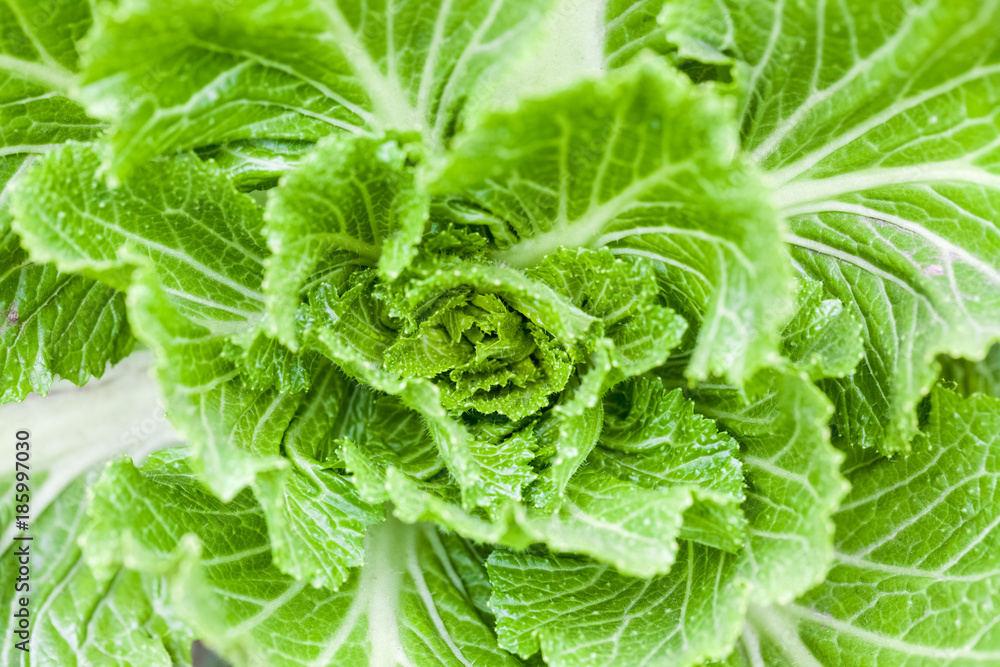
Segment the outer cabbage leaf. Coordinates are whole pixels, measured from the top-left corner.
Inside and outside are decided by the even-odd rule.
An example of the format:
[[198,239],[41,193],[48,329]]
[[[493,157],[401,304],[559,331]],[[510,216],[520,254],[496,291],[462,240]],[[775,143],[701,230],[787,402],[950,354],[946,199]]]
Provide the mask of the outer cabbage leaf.
[[[157,371],[174,425],[189,439],[196,467],[209,487],[227,499],[251,482],[258,472],[282,466],[279,454],[283,434],[303,398],[302,385],[311,360],[308,356],[285,364],[303,364],[303,368],[272,368],[274,384],[250,377],[262,359],[281,359],[281,351],[260,343],[257,326],[263,316],[263,257],[267,254],[261,234],[262,215],[253,200],[237,192],[218,170],[189,155],[145,166],[114,190],[95,177],[99,159],[90,148],[72,145],[52,155],[25,177],[14,200],[18,227],[35,256],[52,260],[62,269],[88,273],[129,292],[130,317],[141,339],[157,353]],[[244,347],[249,355],[234,354],[233,347]]]
[[605,57],[607,65],[614,67],[627,63],[638,53],[645,49],[664,54],[669,48],[668,42],[660,29],[658,18],[663,6],[663,0],[611,0],[606,3],[605,17]]
[[[138,573],[114,567],[105,580],[96,579],[84,560],[76,541],[85,526],[88,484],[97,476],[85,474],[72,481],[31,523],[30,541],[11,541],[0,561],[0,575],[12,585],[6,586],[0,601],[8,611],[0,625],[5,637],[0,651],[5,665],[54,664],[71,666],[95,664],[120,665],[140,664],[161,667],[190,664],[190,654],[177,650],[185,641],[189,644],[192,639],[169,628],[154,610],[158,602],[143,585]],[[30,599],[30,652],[16,649],[15,644],[23,639],[15,634],[17,619],[11,616],[19,607],[18,597]],[[29,590],[15,592],[14,583],[18,576],[17,549],[27,547],[30,556]]]
[[729,664],[808,665],[991,665],[1000,660],[1000,636],[995,609],[1000,603],[1000,581],[995,567],[998,545],[997,450],[1000,445],[1000,400],[980,395],[965,399],[940,386],[930,393],[931,408],[925,435],[919,438],[912,454],[901,460],[879,460],[850,474],[852,488],[836,516],[836,561],[826,581],[791,605],[751,610],[744,640]]
[[92,141],[102,128],[68,97],[77,63],[77,41],[91,24],[90,5],[82,0],[57,3],[22,0],[8,2],[0,19],[0,317],[0,403],[23,400],[30,391],[47,394],[56,374],[81,386],[92,376],[100,377],[109,363],[116,363],[131,350],[133,342],[125,317],[124,296],[115,290],[82,277],[59,273],[53,266],[31,262],[10,226],[9,197],[21,177],[41,155],[68,141]]
[[540,556],[497,550],[488,559],[488,569],[493,588],[491,603],[497,614],[497,629],[501,644],[525,658],[540,650],[547,664],[556,667],[626,664],[638,667],[696,665],[705,658],[722,657],[740,629],[750,588],[730,564],[735,557],[692,543],[683,544],[671,574],[650,579],[627,578],[608,565],[569,557]]
[[[431,526],[407,526],[391,520],[369,531],[366,541],[367,562],[337,591],[313,588],[280,572],[270,561],[269,541],[262,511],[246,491],[227,505],[202,491],[182,460],[183,453],[169,450],[150,460],[141,471],[124,461],[109,468],[94,488],[93,520],[84,545],[88,560],[99,572],[124,560],[133,568],[159,577],[169,594],[172,622],[182,623],[233,662],[246,665],[369,664],[515,665],[520,664],[496,645],[495,635],[479,614],[451,560],[449,549]],[[468,563],[468,550],[456,555]],[[179,494],[185,498],[185,504],[175,502]]]
[[663,18],[668,35],[679,44],[700,41],[733,56],[742,90],[743,146],[767,172],[779,208],[788,221],[790,251],[801,273],[818,280],[864,323],[865,356],[855,374],[822,383],[837,408],[834,424],[838,441],[888,452],[904,451],[917,431],[916,405],[936,379],[935,357],[940,354],[979,359],[1000,336],[1000,234],[995,220],[1000,201],[1000,127],[996,111],[1000,97],[1000,4],[991,0],[838,2],[704,2],[668,2]]
[[584,82],[557,94],[522,102],[516,110],[488,115],[462,135],[432,176],[432,191],[448,197],[455,218],[483,230],[495,243],[492,260],[517,267],[533,267],[561,247],[610,248],[612,253],[653,259],[667,303],[697,326],[698,341],[688,372],[693,379],[718,374],[740,381],[751,376],[754,370],[776,359],[777,331],[786,315],[787,266],[783,257],[775,254],[781,238],[775,215],[757,179],[736,155],[737,135],[727,100],[693,86],[681,76],[651,61],[597,80]]
[[315,140],[332,133],[374,134],[388,129],[421,130],[432,144],[441,144],[452,134],[472,90],[489,95],[506,60],[515,56],[549,3],[529,0],[473,0],[462,2],[411,0],[369,3],[300,0],[276,6],[262,0],[237,0],[221,5],[190,0],[168,6],[145,0],[131,0],[102,15],[90,40],[82,94],[93,114],[116,120],[107,161],[116,175],[160,153],[243,140]]

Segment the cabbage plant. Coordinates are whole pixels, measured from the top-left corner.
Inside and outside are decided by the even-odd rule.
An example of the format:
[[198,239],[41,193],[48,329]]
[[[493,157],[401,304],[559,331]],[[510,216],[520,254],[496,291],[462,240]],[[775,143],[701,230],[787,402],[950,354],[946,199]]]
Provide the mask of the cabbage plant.
[[[1000,665],[1000,0],[177,0],[8,0],[0,13],[0,396],[7,453],[3,457],[3,664],[185,666],[197,640],[235,665],[426,667],[453,665],[587,667]],[[19,547],[31,544],[30,590],[16,589]],[[30,443],[30,473],[15,466],[14,439]],[[13,523],[27,494],[30,522]],[[30,631],[12,612],[28,608]]]

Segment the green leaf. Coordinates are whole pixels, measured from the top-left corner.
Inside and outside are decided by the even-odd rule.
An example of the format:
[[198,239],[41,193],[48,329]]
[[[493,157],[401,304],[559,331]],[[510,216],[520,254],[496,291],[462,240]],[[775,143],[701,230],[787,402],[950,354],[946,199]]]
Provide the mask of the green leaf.
[[261,0],[237,0],[220,5],[189,0],[166,7],[156,2],[133,0],[103,14],[90,40],[82,94],[94,114],[115,119],[108,165],[118,175],[156,155],[181,149],[246,140],[315,140],[333,133],[375,134],[390,129],[421,130],[432,145],[441,145],[451,136],[473,89],[489,97],[505,62],[517,56],[548,3],[524,0],[450,2],[414,0],[390,3],[318,2],[299,0],[277,7]]
[[745,501],[742,464],[738,457],[739,445],[727,434],[718,432],[715,423],[694,413],[694,405],[678,388],[668,392],[657,379],[638,379],[623,386],[606,397],[604,425],[598,445],[589,460],[589,465],[620,478],[648,488],[684,486],[689,488],[693,504],[685,511],[679,537],[729,551],[739,551],[745,540],[746,522],[739,506]]
[[728,101],[696,87],[665,67],[647,62],[596,81],[587,81],[554,95],[522,102],[516,110],[490,115],[464,133],[432,178],[431,190],[483,212],[466,220],[484,229],[496,244],[492,260],[517,267],[533,267],[561,247],[610,248],[612,253],[653,259],[665,299],[697,329],[698,342],[688,373],[693,379],[718,374],[740,381],[776,358],[776,332],[785,317],[789,270],[784,259],[773,252],[780,242],[780,231],[760,183],[736,155],[737,134]]
[[[282,466],[278,456],[282,436],[301,400],[307,368],[289,360],[280,349],[259,339],[256,328],[263,315],[263,296],[260,290],[265,252],[261,235],[262,214],[253,201],[235,190],[217,170],[188,155],[142,167],[115,190],[96,179],[98,157],[87,147],[71,146],[50,156],[26,177],[15,199],[18,226],[35,255],[54,260],[61,268],[91,274],[129,292],[130,317],[139,337],[157,353],[157,375],[163,387],[173,423],[189,439],[198,472],[222,498],[231,498],[260,472]],[[233,353],[234,344],[248,346],[244,356]],[[267,359],[287,362],[259,367]]]
[[82,386],[90,377],[101,377],[109,363],[114,365],[132,349],[133,341],[125,317],[124,297],[119,292],[85,278],[60,273],[52,266],[31,262],[11,227],[10,198],[20,179],[42,155],[69,141],[93,141],[102,127],[68,97],[77,61],[76,42],[91,24],[90,5],[81,1],[53,3],[25,0],[9,4],[0,20],[0,317],[0,404],[24,399],[30,391],[45,395],[58,375]]
[[0,201],[0,283],[0,375],[1,381],[0,404],[22,400],[31,392],[46,395],[57,375],[82,386],[90,377],[101,377],[109,364],[115,364],[132,350],[134,342],[125,314],[124,295],[112,288],[85,277],[62,273],[51,265],[32,262],[20,245],[20,239],[10,228],[5,202]]
[[289,469],[263,472],[254,479],[254,491],[266,518],[274,564],[282,571],[299,580],[307,580],[314,586],[336,590],[348,577],[351,569],[364,563],[363,539],[366,528],[385,519],[383,507],[365,502],[352,482],[337,472],[338,460],[322,460],[325,450],[321,443],[343,435],[344,422],[355,417],[354,411],[344,408],[344,403],[352,398],[352,388],[336,369],[329,365],[319,372],[284,435],[282,446],[290,465]]
[[743,548],[741,567],[746,578],[754,582],[752,601],[757,604],[789,601],[822,581],[832,561],[832,516],[848,487],[839,470],[843,455],[831,446],[828,425],[830,404],[803,373],[764,371],[754,380],[754,390],[746,394],[736,389],[719,387],[695,392],[693,397],[698,411],[714,420],[740,443],[742,468],[746,483],[746,501],[742,506],[749,525],[749,537]]
[[302,293],[319,281],[327,281],[336,286],[354,267],[378,264],[383,278],[394,279],[408,265],[422,234],[428,213],[428,199],[415,184],[412,169],[407,168],[408,153],[405,147],[393,138],[333,136],[323,141],[302,162],[301,167],[285,178],[271,196],[267,211],[268,244],[274,254],[268,261],[267,278],[268,307],[273,331],[288,345],[296,342],[296,320]]
[[[177,645],[190,640],[169,628],[154,610],[154,602],[137,573],[113,568],[105,580],[97,580],[84,561],[76,542],[85,524],[89,476],[85,474],[73,481],[32,521],[28,540],[10,542],[0,560],[0,575],[9,583],[0,598],[7,612],[0,624],[5,639],[0,652],[6,665],[55,664],[71,666],[97,664],[108,665],[149,665],[153,667],[169,667],[174,664],[190,664],[190,657],[176,651]],[[17,619],[12,616],[20,607],[19,598],[27,598],[30,624],[30,652],[18,650],[15,645],[25,639],[16,635]],[[30,570],[26,588],[15,590],[19,564],[18,550],[24,547],[28,549]]]
[[549,467],[542,470],[531,499],[534,506],[544,512],[554,512],[564,500],[568,482],[588,457],[598,441],[603,425],[603,410],[602,395],[607,388],[606,381],[613,368],[610,353],[612,346],[607,339],[600,339],[591,357],[589,370],[579,379],[578,383],[566,392],[548,416],[549,424],[541,426],[548,437],[541,440],[540,446],[552,445],[545,441],[554,437],[554,454]]
[[[140,472],[125,461],[110,467],[96,487],[91,513],[95,520],[84,544],[89,561],[102,568],[124,559],[130,566],[153,576],[160,573],[175,617],[233,663],[242,665],[367,664],[518,665],[517,661],[498,647],[492,631],[483,621],[450,560],[449,549],[431,526],[407,526],[392,519],[368,531],[365,544],[367,561],[339,590],[315,589],[280,572],[272,563],[263,513],[248,493],[240,494],[228,505],[203,492],[183,463],[181,452],[166,452],[150,460]],[[186,498],[182,505],[174,501],[179,496]],[[458,557],[468,560],[467,550]]]
[[607,64],[612,67],[622,66],[645,49],[664,54],[668,49],[668,43],[659,28],[658,17],[663,7],[663,0],[610,0],[607,4],[605,12],[605,56]]
[[782,352],[793,366],[804,371],[814,380],[832,377],[843,377],[853,371],[864,355],[863,327],[851,310],[846,309],[839,299],[829,297],[821,283],[807,279],[799,279],[795,313],[782,332]]
[[525,272],[531,277],[550,285],[555,291],[569,299],[573,305],[604,323],[604,335],[614,343],[613,360],[618,372],[627,377],[641,374],[663,364],[671,351],[680,344],[688,323],[671,309],[659,304],[653,262],[640,257],[618,256],[604,248],[597,251],[564,248],[546,257],[541,264]]
[[[681,542],[676,562],[668,573],[647,579],[632,579],[597,561],[529,552],[518,554],[498,549],[490,558],[489,567],[501,644],[525,657],[540,648],[550,665],[652,664],[691,665],[725,657],[739,637],[748,606],[789,602],[822,581],[833,559],[833,513],[847,488],[837,469],[844,457],[831,447],[826,423],[830,405],[803,374],[766,371],[754,379],[747,396],[735,388],[703,388],[693,395],[698,410],[716,419],[740,443],[742,468],[747,487],[743,508],[748,524],[748,538],[739,553],[731,554],[691,542]],[[624,448],[643,444],[626,432],[619,436]]]
[[729,565],[733,557],[692,543],[683,544],[671,574],[650,579],[629,578],[615,572],[609,565],[568,557],[543,557],[500,550],[492,552],[487,565],[493,588],[491,603],[497,614],[497,630],[501,645],[525,658],[540,650],[547,664],[553,667],[600,666],[612,664],[685,666],[697,664],[706,658],[721,658],[727,653],[727,644],[739,634],[750,588]]
[[[718,434],[712,421],[694,415],[692,404],[677,391],[667,394],[658,381],[650,380],[633,387],[633,392],[612,393],[609,400],[627,404],[623,410],[634,409],[634,414],[624,417],[611,415],[598,446],[581,467],[563,485],[561,500],[540,507],[508,501],[488,508],[463,509],[459,488],[440,476],[419,481],[392,466],[397,457],[368,453],[367,448],[346,442],[344,458],[371,499],[391,499],[396,516],[409,523],[429,520],[470,539],[521,548],[533,543],[546,544],[552,551],[583,554],[614,565],[618,571],[636,576],[651,576],[668,572],[673,564],[679,536],[735,551],[743,545],[746,527],[739,507],[744,498],[740,463],[735,457],[737,445],[730,437]],[[536,487],[530,487],[531,498],[540,498],[554,483],[544,467]],[[516,432],[511,438],[497,440],[505,449],[511,441],[527,447],[517,451],[530,461],[532,443]],[[550,425],[535,432],[544,444]],[[563,436],[568,443],[580,436],[571,431]],[[516,463],[516,453],[506,460]]]
[[742,87],[743,146],[765,171],[779,210],[788,219],[790,252],[801,273],[823,283],[828,293],[840,299],[864,326],[865,356],[854,375],[822,383],[837,407],[834,422],[838,441],[885,452],[905,451],[917,430],[916,405],[938,376],[933,360],[939,355],[979,358],[1000,336],[1000,235],[995,220],[1000,197],[1000,165],[995,148],[998,127],[991,113],[1000,100],[1000,4],[992,1],[838,3],[765,1],[757,2],[668,2],[664,17],[667,31],[679,40],[698,40],[735,55]]
[[765,658],[769,665],[814,665],[844,662],[861,665],[987,665],[1000,661],[1000,633],[997,629],[995,608],[1000,602],[996,564],[998,544],[997,449],[1000,445],[1000,401],[983,395],[965,399],[940,386],[930,393],[931,409],[927,428],[908,457],[898,460],[881,459],[850,474],[852,488],[836,516],[836,561],[826,581],[791,605],[750,611],[750,629],[741,649],[746,665]]
[[468,512],[461,507],[459,490],[452,485],[439,482],[419,484],[394,469],[389,469],[385,482],[388,498],[392,500],[396,516],[408,523],[431,521],[468,539],[522,549],[532,544],[544,544],[554,552],[583,554],[613,565],[618,571],[636,576],[651,576],[669,571],[675,560],[678,547],[677,542],[685,512],[692,504],[692,490],[682,485],[657,489],[645,488],[592,469],[581,470],[567,486],[563,502],[556,511],[532,511],[509,502],[502,513],[491,517],[482,512]]
[[89,273],[122,290],[128,287],[134,267],[145,266],[158,278],[174,306],[184,318],[217,334],[244,333],[261,319],[264,298],[260,290],[266,251],[260,233],[262,216],[252,199],[238,193],[217,171],[188,155],[146,166],[118,188],[111,189],[97,178],[99,160],[92,148],[73,145],[54,153],[26,176],[14,196],[15,225],[34,257],[54,262],[63,270]]
[[260,472],[281,469],[285,464],[279,456],[282,438],[302,399],[302,394],[289,394],[274,386],[261,387],[243,381],[238,364],[226,356],[226,339],[187,319],[174,307],[169,294],[151,273],[145,273],[129,290],[130,314],[138,336],[150,345],[157,357],[156,376],[163,389],[171,421],[190,443],[192,464],[204,483],[221,498],[228,500],[253,481]]
[[274,564],[282,571],[299,580],[305,580],[315,587],[324,587],[336,590],[348,577],[351,569],[364,563],[363,538],[366,528],[384,519],[382,507],[365,503],[349,480],[308,457],[291,454],[292,467],[286,476],[280,472],[267,472],[258,476],[255,482],[256,494],[267,517],[270,545],[274,553]]

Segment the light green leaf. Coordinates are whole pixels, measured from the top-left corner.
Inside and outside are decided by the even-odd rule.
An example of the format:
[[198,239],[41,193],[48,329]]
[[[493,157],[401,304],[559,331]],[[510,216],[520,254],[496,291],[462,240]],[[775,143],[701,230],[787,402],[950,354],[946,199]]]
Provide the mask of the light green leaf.
[[668,572],[674,564],[678,549],[677,540],[681,533],[686,511],[691,507],[693,500],[692,488],[679,485],[653,489],[643,487],[592,468],[584,468],[577,473],[567,485],[565,497],[558,510],[550,517],[529,515],[521,521],[528,533],[545,542],[553,551],[587,555],[612,564],[619,573],[633,576],[648,577]]
[[653,259],[665,299],[691,324],[698,324],[698,342],[688,373],[698,379],[718,373],[739,382],[776,357],[776,333],[786,315],[784,296],[789,287],[786,261],[773,253],[780,242],[780,230],[759,181],[736,156],[737,132],[727,100],[693,86],[680,75],[650,61],[595,81],[586,81],[555,95],[523,102],[516,110],[489,115],[463,135],[433,176],[432,191],[450,196],[454,207],[470,201],[480,213],[466,218],[468,223],[484,227],[497,245],[491,259],[517,267],[533,267],[561,247],[610,248],[612,253]]
[[[651,576],[669,571],[676,553],[679,536],[736,551],[744,544],[746,527],[739,505],[743,500],[743,482],[734,440],[717,432],[712,422],[694,414],[692,405],[678,390],[668,395],[657,380],[642,381],[634,392],[612,393],[608,400],[625,403],[624,410],[634,409],[634,415],[611,415],[598,446],[583,466],[565,482],[561,500],[542,507],[508,502],[484,509],[462,509],[459,488],[440,476],[420,482],[392,467],[392,459],[368,454],[363,447],[346,444],[345,459],[372,499],[391,499],[396,516],[407,522],[433,521],[470,539],[521,548],[533,543],[546,544],[552,551],[583,554],[614,565],[618,571],[636,576]],[[545,467],[539,472],[542,491],[531,486],[530,494],[535,499],[554,484]],[[537,431],[544,444],[552,425]],[[563,437],[570,443],[578,436],[570,432]],[[518,433],[500,444],[518,439]]]
[[899,665],[991,665],[1000,660],[1000,634],[996,624],[1000,585],[996,567],[998,544],[997,449],[1000,445],[1000,400],[983,396],[964,399],[941,387],[932,390],[929,423],[906,459],[877,461],[850,474],[852,488],[836,516],[836,561],[826,581],[791,605],[750,611],[750,632],[741,649],[746,664],[757,664],[764,655],[769,665],[855,664],[864,666]]
[[482,512],[469,512],[461,507],[459,490],[451,484],[433,481],[422,485],[393,469],[389,469],[385,482],[388,498],[393,501],[395,515],[406,522],[431,521],[464,537],[483,543],[498,544],[521,550],[533,544],[544,544],[553,552],[588,555],[603,562],[613,564],[618,571],[635,576],[651,576],[668,572],[674,563],[678,547],[677,542],[685,512],[692,505],[692,489],[683,485],[656,489],[645,488],[592,469],[581,470],[567,486],[563,502],[556,511],[531,511],[523,506],[510,503],[491,517]]
[[698,411],[714,419],[740,443],[743,474],[746,480],[746,501],[742,506],[749,525],[749,538],[744,546],[740,566],[746,578],[754,582],[752,601],[759,604],[789,601],[822,581],[832,561],[832,516],[848,487],[838,470],[844,456],[831,446],[828,425],[830,404],[803,373],[764,371],[754,380],[755,388],[746,395],[734,388],[707,388],[692,395]]
[[[804,375],[766,371],[754,379],[748,396],[733,388],[704,388],[693,395],[698,409],[717,420],[739,442],[747,488],[743,507],[748,523],[748,539],[736,555],[690,542],[681,542],[677,560],[667,574],[647,579],[632,579],[599,562],[562,556],[496,551],[488,561],[501,644],[527,657],[540,647],[549,664],[570,666],[616,664],[691,665],[726,656],[740,635],[747,606],[789,602],[822,581],[833,559],[832,516],[847,487],[837,470],[843,457],[829,444],[827,400]],[[623,436],[624,444],[642,440]]]
[[798,282],[795,313],[782,332],[782,352],[794,367],[804,371],[814,380],[832,377],[843,377],[853,371],[864,355],[863,327],[852,311],[846,308],[839,299],[829,297],[821,282],[801,278]]
[[190,443],[192,464],[204,483],[221,498],[228,500],[253,481],[259,472],[281,469],[285,464],[279,456],[282,438],[302,399],[302,394],[289,394],[273,386],[258,387],[243,381],[238,364],[226,356],[226,339],[187,319],[174,307],[169,294],[151,273],[146,273],[129,289],[129,311],[138,336],[152,348],[156,356],[156,376],[163,389],[171,421]]
[[689,486],[694,502],[685,512],[679,537],[734,552],[741,548],[746,538],[746,522],[740,508],[745,499],[743,474],[737,441],[725,433],[719,433],[714,422],[694,413],[694,404],[678,389],[669,392],[656,379],[636,379],[606,396],[604,425],[599,442],[588,463],[598,469],[647,488]]
[[24,399],[30,391],[45,395],[57,374],[81,386],[91,377],[101,377],[109,363],[115,364],[131,350],[133,342],[125,316],[124,295],[86,278],[59,273],[53,266],[31,262],[11,227],[9,200],[20,179],[42,155],[69,141],[93,141],[101,130],[101,124],[87,116],[68,96],[77,62],[76,42],[91,24],[90,5],[82,0],[57,3],[22,0],[6,4],[0,20],[0,318],[0,404]]
[[801,273],[824,284],[864,324],[865,356],[854,375],[822,383],[836,406],[834,424],[838,441],[888,452],[904,451],[917,431],[916,405],[937,378],[936,355],[978,358],[1000,337],[1000,234],[995,219],[1000,200],[1000,160],[995,146],[1000,132],[995,112],[1000,100],[1000,4],[993,0],[837,2],[709,2],[668,2],[663,19],[678,41],[697,39],[734,55],[742,86],[743,146],[766,173],[780,211],[788,219],[790,252]]
[[382,277],[393,279],[408,265],[423,232],[428,213],[428,198],[416,187],[406,148],[393,138],[333,136],[323,141],[302,162],[301,167],[285,178],[271,196],[267,211],[268,244],[274,254],[268,261],[267,290],[271,329],[289,346],[296,342],[296,319],[302,294],[321,280],[338,286],[349,271],[359,266],[378,264]]
[[[309,359],[290,361],[282,350],[258,337],[257,326],[263,316],[263,259],[267,252],[261,236],[262,214],[252,199],[239,193],[217,170],[189,155],[144,166],[113,190],[96,178],[98,158],[89,147],[71,146],[51,155],[25,178],[14,199],[18,228],[35,255],[55,261],[63,269],[91,274],[129,292],[129,315],[139,337],[157,353],[157,371],[174,425],[188,438],[197,471],[214,491],[227,500],[252,481],[259,471],[280,468],[279,449],[283,434],[301,402]],[[284,361],[261,370],[257,367],[266,359]],[[246,355],[234,354],[233,347],[247,347]]]
[[605,56],[607,64],[611,67],[618,67],[628,62],[638,53],[645,49],[664,54],[668,49],[668,43],[659,28],[658,17],[663,7],[663,0],[608,0],[605,12]]
[[659,303],[653,263],[645,258],[622,255],[617,257],[605,247],[594,252],[582,248],[564,248],[546,257],[541,264],[527,271],[527,275],[547,284],[577,307],[604,322],[604,335],[614,343],[613,360],[618,372],[627,377],[641,374],[663,364],[671,351],[681,343],[687,324],[683,318]]
[[108,163],[118,174],[156,155],[182,149],[245,140],[315,140],[332,133],[376,134],[388,129],[421,130],[432,145],[441,145],[453,134],[472,89],[489,97],[506,60],[514,57],[549,3],[527,0],[470,0],[463,2],[408,0],[390,3],[321,2],[298,0],[277,7],[262,0],[236,0],[220,5],[189,0],[168,7],[153,1],[131,0],[102,15],[90,40],[82,94],[94,114],[116,120]]
[[705,658],[722,658],[739,632],[750,589],[730,565],[734,557],[691,543],[683,544],[671,574],[650,579],[629,578],[615,572],[609,565],[570,557],[543,557],[500,550],[492,552],[487,565],[493,588],[491,604],[497,614],[497,630],[501,645],[525,658],[540,650],[548,665],[553,667],[622,665],[683,667],[700,663]]
[[365,458],[374,464],[380,480],[388,467],[393,467],[416,479],[429,479],[443,469],[444,465],[440,457],[432,434],[422,420],[421,413],[410,409],[397,397],[380,394],[362,386],[358,386],[344,400],[349,406],[342,409],[342,436],[350,439],[349,445],[359,447],[363,450]]
[[89,273],[122,290],[128,287],[135,266],[149,266],[174,306],[185,319],[216,334],[245,333],[261,319],[264,298],[260,290],[266,249],[260,234],[262,216],[252,199],[238,193],[217,171],[188,155],[146,166],[118,188],[111,189],[97,178],[98,158],[92,148],[72,145],[54,153],[23,179],[14,196],[15,227],[34,256],[57,264],[62,270]]
[[[140,472],[125,461],[110,468],[95,488],[94,523],[85,545],[88,559],[101,568],[124,559],[132,567],[151,574],[163,573],[163,583],[170,596],[172,612],[201,638],[236,664],[285,666],[342,664],[417,665],[518,665],[517,661],[497,647],[495,636],[483,620],[452,565],[446,544],[431,526],[409,526],[391,520],[368,531],[365,546],[368,561],[337,591],[315,589],[280,572],[271,562],[263,513],[247,492],[239,495],[228,505],[201,491],[177,452],[155,456]],[[182,505],[174,501],[180,494],[186,499]]]
[[588,457],[599,439],[603,423],[603,410],[602,395],[607,388],[606,381],[613,369],[611,357],[612,344],[606,339],[601,339],[591,356],[589,370],[581,377],[576,385],[567,390],[548,416],[549,424],[542,424],[539,447],[554,446],[554,451],[549,466],[540,472],[537,483],[531,495],[531,502],[534,507],[546,513],[554,512],[565,498],[565,492],[569,481]]
[[252,486],[266,518],[274,564],[283,572],[299,580],[307,580],[314,586],[336,590],[348,577],[351,569],[364,563],[363,539],[366,528],[383,520],[385,516],[383,507],[364,501],[356,487],[335,469],[341,466],[336,458],[323,458],[329,451],[326,442],[347,435],[343,430],[359,411],[352,410],[350,404],[357,390],[330,364],[317,372],[308,394],[304,397],[282,440],[283,453],[291,465],[287,469],[267,471],[257,475]]
[[[0,625],[4,638],[0,654],[5,665],[56,664],[71,667],[95,664],[121,666],[142,664],[157,667],[190,664],[190,657],[176,651],[176,646],[191,639],[173,632],[154,611],[154,606],[137,573],[113,568],[107,580],[97,580],[84,561],[76,541],[86,521],[87,488],[91,475],[85,474],[72,482],[30,525],[29,540],[9,542],[0,562],[0,574],[10,585],[5,587],[0,600],[6,611]],[[18,600],[23,597],[29,600],[30,652],[16,649],[16,644],[27,638],[15,635],[17,619],[12,616],[21,606]],[[28,549],[30,573],[25,579],[29,587],[15,591],[19,563],[17,550],[23,547]]]
[[352,568],[362,565],[364,561],[363,539],[366,528],[385,519],[382,507],[364,502],[350,481],[317,461],[293,451],[290,455],[291,467],[290,471],[266,472],[258,476],[253,487],[266,516],[274,564],[282,571],[299,580],[309,581],[312,586],[336,590],[348,577]]

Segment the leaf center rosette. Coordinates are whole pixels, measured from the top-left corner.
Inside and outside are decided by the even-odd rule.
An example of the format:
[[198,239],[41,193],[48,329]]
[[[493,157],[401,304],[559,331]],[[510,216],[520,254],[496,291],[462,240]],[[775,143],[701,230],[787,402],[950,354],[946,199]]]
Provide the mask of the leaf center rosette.
[[[571,376],[575,362],[580,361],[584,351],[572,343],[561,340],[509,304],[501,295],[481,292],[468,285],[450,288],[433,296],[408,317],[401,313],[398,337],[385,351],[383,361],[385,369],[405,377],[422,377],[432,380],[441,393],[442,406],[451,411],[474,411],[486,414],[502,414],[513,420],[522,419],[547,406],[551,396],[562,390]],[[399,288],[382,290],[389,302],[409,301]]]

